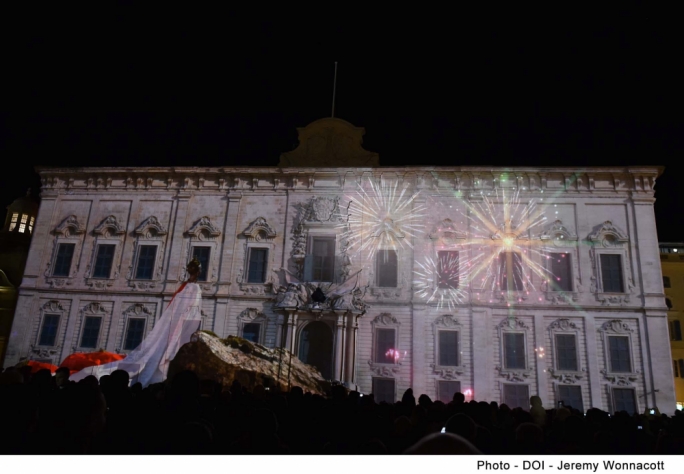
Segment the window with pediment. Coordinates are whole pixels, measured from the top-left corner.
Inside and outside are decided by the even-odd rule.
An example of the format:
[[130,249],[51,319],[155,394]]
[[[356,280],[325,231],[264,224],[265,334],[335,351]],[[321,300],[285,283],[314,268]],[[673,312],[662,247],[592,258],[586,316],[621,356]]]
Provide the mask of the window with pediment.
[[76,340],[72,349],[79,352],[93,351],[98,349],[104,347],[106,340],[106,331],[109,326],[110,314],[107,310],[106,304],[98,302],[92,302],[85,305],[80,312],[80,317],[76,331]]
[[242,233],[245,243],[243,264],[239,271],[237,280],[242,292],[246,294],[264,295],[269,292],[273,284],[273,273],[274,267],[276,231],[271,227],[265,218],[259,217],[250,224]]
[[596,294],[596,299],[605,305],[623,305],[630,302],[630,295],[634,290],[633,281],[631,275],[631,267],[629,259],[629,241],[627,234],[609,221],[605,221],[602,225],[596,227],[594,232],[588,236],[588,240],[591,244],[590,255],[592,264],[591,291]]
[[566,318],[560,318],[551,323],[548,329],[551,343],[551,349],[550,353],[552,361],[549,372],[557,383],[568,384],[576,383],[584,377],[585,369],[581,364],[580,351],[581,332],[579,327],[571,320]]
[[440,379],[450,380],[454,380],[465,371],[462,362],[462,333],[461,324],[455,316],[450,314],[446,314],[440,316],[433,321],[434,353],[434,362],[431,366]]
[[392,376],[398,373],[399,368],[402,364],[402,349],[399,345],[399,335],[400,323],[394,316],[389,313],[381,313],[372,320],[371,324],[373,336],[372,351],[372,358],[368,362],[374,375],[382,377]]
[[528,344],[530,329],[522,320],[515,317],[509,317],[504,319],[498,324],[497,329],[499,337],[499,347],[500,365],[495,368],[500,375],[510,381],[521,382],[530,377],[531,373],[531,362],[528,356]]
[[255,308],[248,308],[243,310],[238,317],[238,332],[241,337],[255,343],[263,344],[267,321],[266,315]]
[[62,344],[68,317],[68,309],[64,307],[63,302],[58,300],[51,300],[46,302],[40,307],[38,324],[34,342],[31,346],[31,352],[33,356],[37,355],[44,358],[49,358],[58,354]]
[[604,367],[601,371],[605,379],[613,385],[622,387],[634,385],[639,379],[640,371],[636,369],[634,357],[634,344],[636,339],[634,336],[634,330],[630,324],[620,319],[616,319],[604,322],[599,330],[602,342],[604,355]]
[[115,280],[119,277],[121,265],[121,257],[123,245],[123,240],[125,236],[126,230],[124,226],[120,224],[115,216],[110,215],[91,231],[95,237],[93,244],[91,259],[85,273],[86,280],[86,284],[92,288],[96,288],[100,289],[112,286]]
[[78,270],[81,251],[83,240],[85,233],[85,226],[80,223],[75,215],[71,215],[63,220],[52,232],[54,236],[53,245],[53,250],[45,272],[46,282],[53,287],[62,287],[66,285],[71,285]]
[[[432,244],[432,259],[433,265],[428,264],[421,272],[427,281],[418,283],[418,288],[421,293],[431,293],[433,298],[443,297],[447,293],[452,294],[463,286],[462,274],[463,270],[462,260],[463,255],[460,245],[466,240],[466,233],[457,228],[456,224],[450,219],[446,218],[433,227],[432,231],[428,236]],[[464,295],[459,292],[460,297]]]
[[134,233],[135,239],[133,253],[133,258],[126,278],[129,282],[130,286],[137,290],[147,290],[157,288],[161,281],[162,276],[167,230],[155,216],[151,216],[146,219],[135,229]]
[[545,247],[542,253],[542,263],[547,273],[542,284],[542,290],[546,292],[546,299],[556,303],[577,301],[580,287],[577,248],[578,237],[565,226],[561,220],[557,220],[542,232],[540,239]]
[[128,306],[123,313],[123,317],[120,321],[117,352],[122,353],[127,353],[139,346],[147,334],[152,328],[154,321],[154,306],[141,303],[135,303]]
[[[203,267],[197,282],[207,291],[217,281],[219,257],[220,251],[219,238],[222,232],[213,224],[208,216],[203,216],[194,223],[185,233],[186,242],[184,254],[182,261],[186,262],[193,258],[197,258]],[[186,270],[183,265],[182,271],[181,280],[185,280],[187,275],[185,275]]]

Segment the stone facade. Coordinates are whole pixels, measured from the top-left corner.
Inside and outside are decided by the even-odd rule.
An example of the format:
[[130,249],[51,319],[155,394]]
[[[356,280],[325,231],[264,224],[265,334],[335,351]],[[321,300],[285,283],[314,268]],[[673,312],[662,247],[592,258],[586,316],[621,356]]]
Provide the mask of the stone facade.
[[[184,277],[184,265],[197,247],[204,247],[203,328],[222,336],[243,335],[270,347],[287,346],[336,380],[382,398],[399,398],[407,387],[436,399],[457,388],[479,399],[513,402],[538,393],[548,408],[571,392],[581,394],[582,406],[608,409],[632,396],[639,411],[655,405],[668,414],[675,406],[667,318],[653,208],[654,184],[660,170],[654,167],[573,169],[569,168],[413,167],[359,168],[299,167],[291,153],[289,167],[39,169],[43,184],[41,205],[20,294],[7,357],[11,364],[30,357],[58,362],[72,352],[98,349],[125,352],[133,339],[130,319],[144,320],[144,333],[150,330]],[[550,268],[543,258],[561,254],[569,259],[570,287],[556,292],[539,268]],[[536,201],[536,211],[547,215],[534,226],[514,224],[506,216],[505,201],[513,196],[521,209]],[[430,267],[444,251],[460,252],[459,282],[451,286],[438,282],[444,268]],[[502,244],[520,250],[521,281],[512,273],[491,276],[490,268],[500,268]],[[608,261],[620,262],[621,291],[604,291]],[[491,206],[493,222],[502,211],[501,228],[487,229],[477,211]],[[59,244],[73,244],[73,257],[67,269]],[[88,339],[84,335],[87,318],[102,318],[95,337],[91,319]],[[359,156],[360,133],[344,144]],[[559,362],[561,351],[567,359],[568,346],[556,347],[561,343],[573,346],[571,361]],[[107,245],[112,257],[99,259],[100,245]],[[313,291],[320,286],[325,297],[317,302]],[[54,315],[49,331],[44,329],[46,315]],[[103,276],[104,261],[110,262],[108,277]]]

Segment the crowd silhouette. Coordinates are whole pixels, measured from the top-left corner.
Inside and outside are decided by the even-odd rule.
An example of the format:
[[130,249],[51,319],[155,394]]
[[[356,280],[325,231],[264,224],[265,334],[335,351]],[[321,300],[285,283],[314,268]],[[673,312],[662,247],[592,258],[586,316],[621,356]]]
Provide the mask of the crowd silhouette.
[[0,375],[0,408],[3,414],[1,454],[412,454],[680,454],[684,452],[684,415],[679,410],[673,414],[640,415],[623,412],[612,414],[593,408],[582,414],[568,406],[545,410],[537,397],[532,397],[530,411],[491,402],[466,401],[462,393],[456,393],[448,405],[422,394],[417,399],[409,388],[395,404],[376,403],[372,395],[349,392],[342,386],[333,386],[327,397],[309,393],[296,386],[287,392],[259,385],[250,391],[236,382],[227,388],[209,380],[201,380],[191,371],[180,372],[171,380],[144,388],[139,384],[129,385],[129,375],[121,369],[99,379],[90,376],[76,383],[69,380],[69,369],[60,368],[53,377],[47,369],[31,374],[31,367],[5,369]]

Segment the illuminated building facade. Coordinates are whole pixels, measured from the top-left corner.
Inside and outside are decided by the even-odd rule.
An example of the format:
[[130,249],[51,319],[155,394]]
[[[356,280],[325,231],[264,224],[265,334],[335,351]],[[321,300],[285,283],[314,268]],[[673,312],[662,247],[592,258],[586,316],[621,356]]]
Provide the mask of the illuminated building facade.
[[105,349],[124,353],[135,347],[155,323],[184,276],[184,263],[195,254],[203,263],[203,327],[223,336],[236,334],[268,346],[285,346],[330,378],[386,401],[397,400],[408,387],[435,399],[450,400],[456,390],[476,399],[527,407],[529,396],[539,394],[548,408],[561,401],[576,408],[639,411],[655,405],[670,413],[675,405],[668,327],[653,208],[657,167],[535,168],[451,167],[378,167],[378,156],[361,148],[363,130],[339,119],[321,119],[299,130],[299,148],[281,156],[279,167],[38,169],[43,183],[42,200],[8,352],[12,364],[26,357],[57,363],[72,352]]
[[682,330],[684,323],[684,243],[660,243],[660,256],[663,275],[663,285],[665,289],[666,303],[668,310],[668,321],[670,332],[670,340],[677,406],[680,410],[684,405],[684,342],[682,338]]

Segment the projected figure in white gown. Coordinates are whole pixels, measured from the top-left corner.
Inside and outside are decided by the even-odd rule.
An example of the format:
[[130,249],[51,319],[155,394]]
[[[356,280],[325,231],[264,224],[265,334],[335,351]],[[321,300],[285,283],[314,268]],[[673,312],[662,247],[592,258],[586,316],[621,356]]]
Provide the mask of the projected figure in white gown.
[[139,381],[144,387],[150,384],[165,381],[169,365],[181,346],[190,341],[191,335],[199,329],[201,320],[201,291],[199,286],[196,282],[201,272],[201,263],[194,257],[186,267],[189,278],[183,283],[160,318],[138,347],[130,352],[125,359],[98,366],[88,367],[72,375],[69,379],[77,381],[91,375],[98,377],[109,374],[118,369],[124,370],[129,373],[131,385]]

